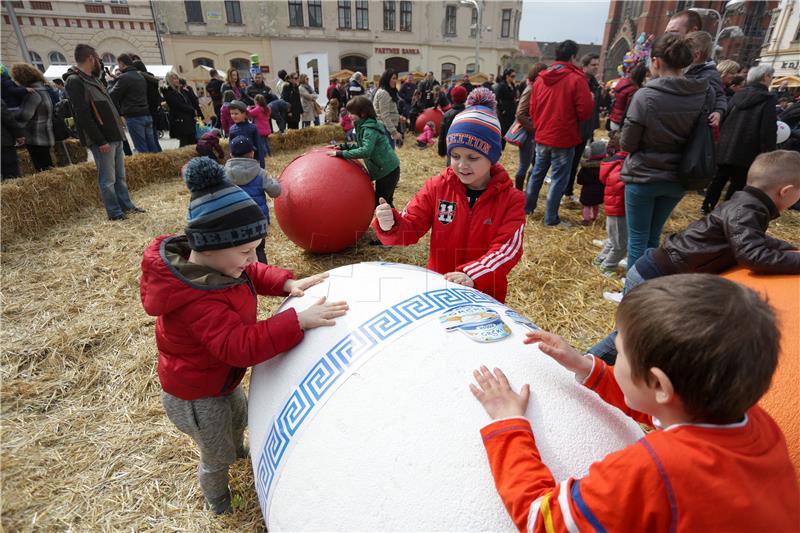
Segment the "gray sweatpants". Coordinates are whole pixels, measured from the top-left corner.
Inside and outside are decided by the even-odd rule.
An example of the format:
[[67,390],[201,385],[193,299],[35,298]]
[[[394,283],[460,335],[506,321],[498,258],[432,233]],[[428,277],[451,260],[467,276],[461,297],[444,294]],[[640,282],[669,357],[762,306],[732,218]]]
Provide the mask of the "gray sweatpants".
[[626,218],[623,216],[606,216],[606,226],[608,235],[603,250],[597,255],[597,260],[601,262],[601,267],[612,269],[616,268],[621,260],[625,257],[627,250],[627,231]]
[[200,462],[198,470],[198,477],[201,489],[209,505],[213,507],[230,499],[228,484],[228,469],[243,449],[243,435],[247,419],[247,401],[240,385],[228,396],[202,398],[195,400],[184,400],[162,391],[161,397],[167,416],[180,431],[190,436],[198,446],[200,453]]

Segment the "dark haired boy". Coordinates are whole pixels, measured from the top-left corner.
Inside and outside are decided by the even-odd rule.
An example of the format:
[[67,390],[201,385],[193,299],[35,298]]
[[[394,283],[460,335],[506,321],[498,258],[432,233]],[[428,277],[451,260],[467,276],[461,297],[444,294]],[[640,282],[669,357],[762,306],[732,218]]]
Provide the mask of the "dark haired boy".
[[780,336],[772,308],[752,290],[710,274],[687,274],[652,280],[630,291],[617,310],[619,360],[613,369],[595,356],[581,354],[557,335],[540,331],[528,333],[526,344],[538,343],[541,351],[572,372],[578,381],[637,421],[657,428],[635,443],[591,466],[588,475],[557,483],[539,455],[529,421],[523,418],[531,392],[528,384],[517,395],[500,369],[474,371],[477,384],[469,387],[494,421],[481,431],[498,492],[515,524],[522,531],[612,531],[617,532],[674,531],[797,531],[800,526],[800,493],[782,432],[769,415],[755,404],[767,390],[777,363]]
[[242,102],[238,100],[232,100],[229,105],[229,111],[231,119],[233,123],[229,130],[229,138],[244,137],[250,140],[255,149],[254,158],[258,161],[261,168],[265,168],[265,163],[264,159],[266,151],[262,137],[258,133],[257,126],[248,120],[247,111],[247,106]]

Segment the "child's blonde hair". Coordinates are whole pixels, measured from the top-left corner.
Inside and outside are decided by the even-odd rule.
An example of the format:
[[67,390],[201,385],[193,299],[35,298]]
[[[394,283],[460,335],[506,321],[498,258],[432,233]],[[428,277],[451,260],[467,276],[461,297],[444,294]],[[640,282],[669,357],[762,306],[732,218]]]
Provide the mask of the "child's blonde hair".
[[750,166],[747,176],[747,185],[766,191],[773,191],[789,185],[800,189],[800,173],[798,169],[800,165],[800,153],[788,150],[776,150],[758,155]]

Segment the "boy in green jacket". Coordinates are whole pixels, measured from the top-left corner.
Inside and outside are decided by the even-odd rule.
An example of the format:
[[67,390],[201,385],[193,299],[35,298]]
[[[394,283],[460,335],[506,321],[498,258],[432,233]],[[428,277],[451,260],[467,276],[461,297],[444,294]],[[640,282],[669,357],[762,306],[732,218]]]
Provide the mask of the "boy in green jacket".
[[357,143],[346,143],[338,145],[336,150],[328,152],[329,156],[340,157],[346,159],[363,159],[368,173],[375,184],[375,204],[377,208],[380,198],[384,198],[388,204],[393,206],[393,195],[399,180],[400,172],[400,162],[389,141],[385,127],[377,118],[372,102],[365,96],[357,96],[348,101],[346,109],[355,125]]

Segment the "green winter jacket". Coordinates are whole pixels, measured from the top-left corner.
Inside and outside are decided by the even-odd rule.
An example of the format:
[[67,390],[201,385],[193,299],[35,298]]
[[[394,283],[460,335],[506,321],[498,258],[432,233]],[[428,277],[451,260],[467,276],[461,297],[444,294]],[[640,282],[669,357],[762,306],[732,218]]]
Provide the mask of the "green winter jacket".
[[383,178],[399,167],[399,159],[390,144],[383,124],[372,117],[355,121],[357,143],[346,143],[338,145],[337,156],[347,159],[363,159],[370,177],[373,181]]

